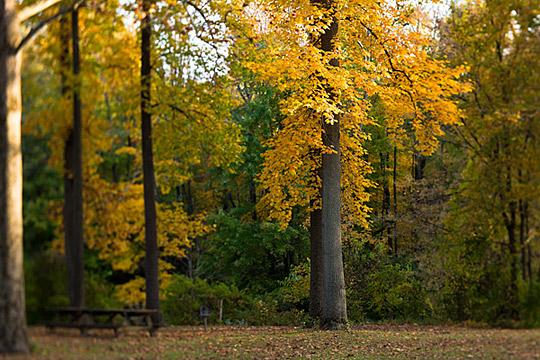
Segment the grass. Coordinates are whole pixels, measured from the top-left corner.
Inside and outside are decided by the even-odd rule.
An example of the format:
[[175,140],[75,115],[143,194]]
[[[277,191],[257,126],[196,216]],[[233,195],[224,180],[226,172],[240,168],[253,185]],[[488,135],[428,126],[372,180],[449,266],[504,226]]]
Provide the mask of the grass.
[[30,335],[33,351],[31,359],[186,359],[415,359],[540,359],[540,329],[477,329],[453,326],[372,325],[353,328],[345,331],[330,332],[288,327],[212,327],[207,331],[199,327],[174,327],[162,329],[154,339],[141,330],[127,329],[117,338],[112,338],[112,332],[100,331],[93,332],[90,336],[82,337],[75,331],[58,331],[51,333],[40,327],[30,328]]

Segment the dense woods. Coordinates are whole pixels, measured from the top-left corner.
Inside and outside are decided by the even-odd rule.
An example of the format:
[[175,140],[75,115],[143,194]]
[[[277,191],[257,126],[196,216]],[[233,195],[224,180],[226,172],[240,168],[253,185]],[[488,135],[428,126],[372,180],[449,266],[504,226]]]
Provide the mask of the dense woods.
[[43,323],[46,309],[65,306],[158,309],[151,322],[164,325],[199,324],[201,307],[210,308],[210,322],[227,324],[300,325],[334,329],[367,322],[462,322],[509,326],[540,326],[540,2],[536,0],[478,0],[444,4],[358,0],[160,1],[0,1],[0,352],[27,352],[26,323]]

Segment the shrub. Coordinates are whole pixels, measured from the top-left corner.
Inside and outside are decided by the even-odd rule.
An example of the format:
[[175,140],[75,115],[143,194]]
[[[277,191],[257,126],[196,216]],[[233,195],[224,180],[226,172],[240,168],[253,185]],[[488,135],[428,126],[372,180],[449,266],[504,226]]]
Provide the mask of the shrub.
[[352,322],[377,321],[385,320],[414,321],[422,320],[430,316],[432,312],[431,306],[428,300],[428,294],[419,277],[414,263],[405,258],[398,258],[388,255],[384,245],[367,243],[360,243],[350,244],[345,248],[346,262],[347,301],[348,302],[349,318]]
[[524,284],[521,289],[521,299],[520,316],[523,326],[530,327],[540,327],[540,282],[536,281],[532,281],[532,282]]
[[249,303],[244,294],[239,291],[236,287],[220,283],[211,284],[202,279],[191,279],[182,275],[174,275],[170,285],[164,293],[164,299],[162,302],[162,310],[165,321],[172,325],[188,325],[200,324],[201,320],[199,314],[201,306],[206,306],[210,308],[211,312],[209,321],[214,323],[219,321],[219,308],[221,302],[223,314],[222,322],[232,322],[238,319],[238,315]]
[[220,283],[212,284],[202,279],[191,279],[182,275],[174,275],[170,285],[165,292],[161,307],[165,322],[171,325],[194,325],[202,323],[199,312],[202,305],[210,308],[211,312],[208,323],[219,323],[219,312],[220,302],[222,306],[222,323],[227,324],[252,325],[298,325],[303,323],[307,320],[304,311],[293,306],[283,300],[283,295],[278,290],[273,293],[269,293],[262,296],[255,296],[239,290],[237,287]]

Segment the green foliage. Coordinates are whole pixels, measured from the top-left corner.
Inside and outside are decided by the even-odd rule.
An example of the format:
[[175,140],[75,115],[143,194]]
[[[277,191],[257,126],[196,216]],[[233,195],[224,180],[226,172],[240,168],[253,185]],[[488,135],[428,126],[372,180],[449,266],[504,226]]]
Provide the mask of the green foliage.
[[69,300],[67,292],[67,279],[66,266],[63,257],[50,251],[48,251],[30,258],[25,258],[25,279],[26,301],[28,322],[34,324],[47,319],[47,309],[69,305]]
[[284,309],[283,304],[280,300],[271,295],[269,295],[262,298],[256,298],[252,299],[251,306],[248,310],[243,313],[246,324],[260,326],[301,326],[307,323],[308,319],[307,313],[300,309],[294,308]]
[[224,281],[235,284],[242,289],[248,288],[251,292],[260,293],[272,291],[280,286],[280,282],[288,276],[291,269],[308,257],[308,236],[306,230],[299,226],[295,227],[291,226],[282,231],[277,224],[265,222],[245,222],[241,220],[244,213],[240,208],[228,214],[222,213],[213,216],[209,219],[215,227],[215,231],[208,239],[206,255],[201,259],[200,275],[213,280]]
[[520,317],[522,322],[524,326],[533,327],[540,327],[540,281],[533,281],[529,283],[523,283],[521,287],[521,308]]
[[349,244],[346,250],[346,266],[347,291],[350,320],[354,322],[390,320],[407,321],[415,321],[425,319],[431,315],[432,311],[428,298],[428,294],[419,277],[415,265],[406,259],[395,258],[387,254],[384,246],[367,243],[360,243],[356,244]]
[[278,290],[281,298],[284,303],[307,310],[309,307],[310,275],[310,263],[305,263],[294,267],[288,277],[281,283],[281,287]]
[[239,320],[239,315],[245,308],[249,306],[249,300],[247,300],[245,295],[234,286],[229,286],[223,283],[219,283],[211,284],[205,280],[199,278],[194,280],[182,275],[174,275],[169,286],[164,293],[164,299],[162,303],[162,310],[165,321],[170,325],[201,324],[199,313],[201,306],[205,306],[211,309],[211,314],[209,321],[214,323],[218,322],[220,301],[223,301],[223,322],[231,322]]
[[305,315],[303,311],[298,309],[283,309],[282,302],[278,300],[274,294],[258,297],[240,290],[236,287],[227,285],[223,283],[211,283],[202,279],[191,279],[182,275],[175,275],[165,293],[161,308],[166,322],[171,325],[194,325],[201,324],[200,311],[202,305],[210,309],[209,323],[219,323],[219,308],[222,303],[222,323],[229,324],[258,325],[291,325],[300,324],[305,321]]
[[47,147],[47,140],[32,136],[23,136],[24,170],[24,189],[23,193],[24,209],[24,241],[26,253],[45,250],[54,237],[56,225],[47,215],[50,210],[51,202],[62,198],[62,182],[61,175],[48,165],[49,155],[49,150]]
[[244,104],[235,109],[232,113],[232,118],[242,129],[244,151],[242,155],[243,161],[239,162],[238,167],[239,172],[246,173],[252,178],[256,177],[260,172],[263,161],[262,155],[267,148],[264,142],[271,138],[274,133],[278,128],[282,116],[279,110],[279,93],[273,88],[267,85],[255,83],[250,79],[247,80],[239,91],[244,100]]
[[[63,256],[51,250],[48,250],[34,255],[25,259],[25,277],[26,300],[28,322],[32,324],[41,323],[49,318],[48,310],[69,305],[69,300],[67,290],[67,276],[65,260]],[[86,305],[90,307],[103,308],[116,308],[120,306],[119,302],[114,298],[114,286],[103,278],[100,273],[94,273],[86,271],[85,288]]]
[[403,320],[424,319],[429,313],[429,308],[426,299],[426,292],[414,271],[411,264],[389,263],[382,263],[376,271],[369,275],[368,279],[367,294],[371,295],[371,300],[366,307],[366,312],[369,318],[378,319],[392,319]]

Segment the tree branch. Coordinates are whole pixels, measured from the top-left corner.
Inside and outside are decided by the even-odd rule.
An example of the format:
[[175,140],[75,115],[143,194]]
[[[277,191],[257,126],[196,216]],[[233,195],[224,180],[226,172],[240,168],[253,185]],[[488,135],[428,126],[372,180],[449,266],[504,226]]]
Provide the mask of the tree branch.
[[23,22],[54,5],[62,1],[63,0],[42,0],[34,4],[25,7],[19,11],[19,21]]
[[84,0],[79,0],[75,2],[70,6],[65,6],[60,9],[57,13],[41,21],[32,27],[29,32],[25,35],[15,49],[15,53],[21,50],[23,46],[27,43],[44,27],[48,24],[56,19],[77,8],[81,5]]

